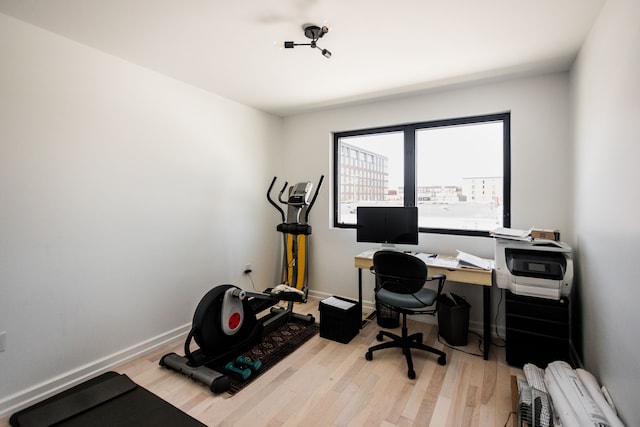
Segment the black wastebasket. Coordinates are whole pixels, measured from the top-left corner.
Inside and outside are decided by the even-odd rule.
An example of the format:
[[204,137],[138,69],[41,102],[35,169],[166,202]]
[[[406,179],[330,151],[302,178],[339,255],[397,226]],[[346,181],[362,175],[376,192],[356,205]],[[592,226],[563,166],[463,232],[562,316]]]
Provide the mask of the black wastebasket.
[[[380,302],[381,301],[376,300],[376,317],[377,323],[380,327],[385,328],[391,329],[399,327],[400,323],[399,319],[400,315],[399,311],[398,311],[392,307]],[[375,290],[376,292],[381,288],[380,282],[380,278],[376,275],[376,285]]]
[[454,294],[448,294],[446,295],[440,295],[438,299],[438,313],[439,335],[445,339],[448,344],[455,346],[463,346],[467,344],[469,321],[469,316],[470,304],[463,298]]
[[377,323],[380,327],[385,328],[391,329],[399,327],[400,324],[399,319],[400,315],[398,311],[391,307],[377,301],[376,304],[376,313]]

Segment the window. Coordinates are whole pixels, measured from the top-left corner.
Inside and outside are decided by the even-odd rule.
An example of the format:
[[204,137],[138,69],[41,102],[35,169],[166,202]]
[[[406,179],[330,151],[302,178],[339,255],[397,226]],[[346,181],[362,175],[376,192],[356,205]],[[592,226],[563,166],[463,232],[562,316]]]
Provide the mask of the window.
[[334,133],[334,225],[338,227],[355,227],[357,206],[418,206],[420,231],[427,232],[472,235],[488,235],[489,231],[498,227],[510,227],[510,113],[489,115],[469,117],[338,133]]

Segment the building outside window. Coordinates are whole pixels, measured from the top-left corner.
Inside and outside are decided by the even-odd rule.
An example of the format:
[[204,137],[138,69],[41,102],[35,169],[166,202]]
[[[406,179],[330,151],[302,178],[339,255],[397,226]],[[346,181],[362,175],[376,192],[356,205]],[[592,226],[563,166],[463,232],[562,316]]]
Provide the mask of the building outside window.
[[357,206],[418,206],[420,231],[429,232],[474,235],[488,235],[489,230],[510,225],[509,199],[510,179],[510,113],[496,114],[338,133],[334,133],[334,225],[338,227],[355,227]]

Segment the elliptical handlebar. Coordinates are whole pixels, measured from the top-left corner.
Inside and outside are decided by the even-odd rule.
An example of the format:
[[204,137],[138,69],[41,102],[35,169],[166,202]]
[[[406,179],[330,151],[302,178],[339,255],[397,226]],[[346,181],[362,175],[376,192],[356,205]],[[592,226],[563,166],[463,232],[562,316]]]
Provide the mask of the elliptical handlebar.
[[[316,200],[318,195],[324,179],[324,175],[321,175],[319,180],[314,194],[310,202],[306,207],[304,211],[304,215],[303,222],[308,223],[309,214]],[[285,213],[283,209],[273,200],[271,196],[271,192],[278,177],[274,177],[268,189],[267,194],[267,198],[271,205],[275,207],[281,215],[282,223],[285,223],[286,219]],[[283,186],[278,195],[278,200],[281,204],[289,206],[294,206],[303,207],[305,204],[295,205],[287,201],[288,200],[283,200],[282,196],[287,188],[288,183],[286,180]]]
[[[273,187],[278,177],[274,177],[268,189],[267,194],[267,198],[271,205],[272,205],[280,212],[283,224],[285,221],[285,214],[283,209],[271,198],[270,194]],[[280,194],[281,197],[283,190],[284,192],[284,187]],[[285,181],[285,189],[287,184]]]
[[308,223],[308,220],[309,214],[315,202],[324,179],[324,175],[321,175],[313,197],[312,198],[305,213],[304,223]]
[[278,198],[278,200],[283,204],[288,205],[290,204],[286,201],[282,199],[282,195],[283,195],[287,187],[288,183],[286,180],[282,188],[279,193]]

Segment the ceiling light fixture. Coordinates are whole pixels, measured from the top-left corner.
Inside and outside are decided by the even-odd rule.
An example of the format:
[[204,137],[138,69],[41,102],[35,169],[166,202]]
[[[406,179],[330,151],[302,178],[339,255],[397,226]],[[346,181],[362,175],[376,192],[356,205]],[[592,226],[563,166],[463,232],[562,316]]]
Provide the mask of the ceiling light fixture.
[[306,24],[303,26],[304,34],[307,38],[311,39],[311,43],[295,43],[292,41],[284,41],[284,48],[293,48],[296,46],[309,46],[321,50],[322,55],[327,58],[331,57],[332,53],[326,49],[322,49],[321,47],[317,46],[317,41],[325,35],[329,30],[328,26],[319,27],[315,25],[310,24]]

